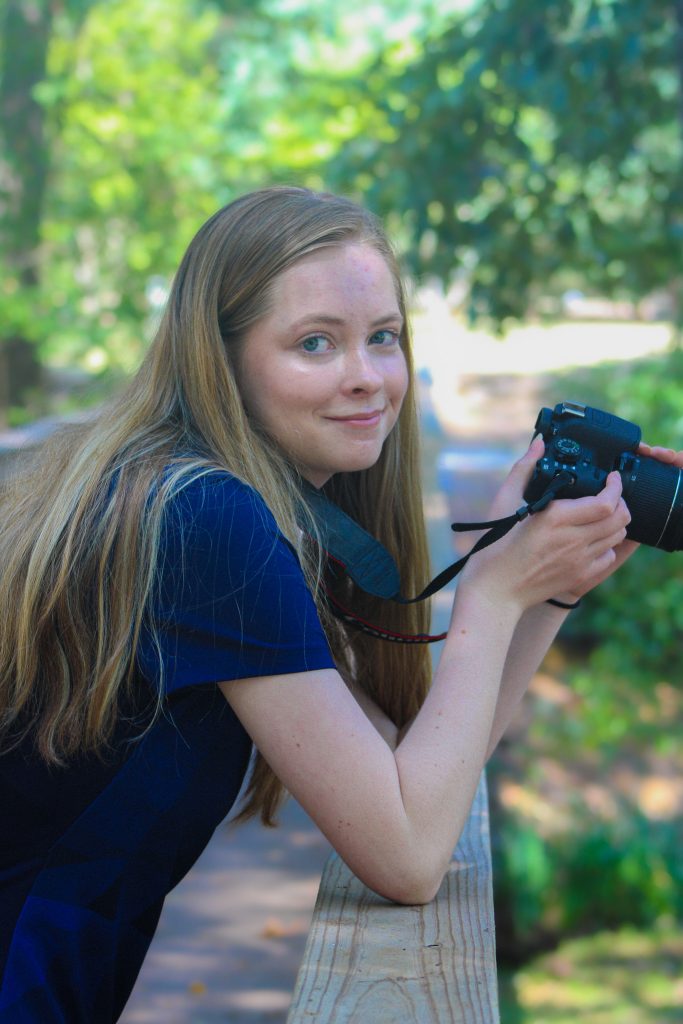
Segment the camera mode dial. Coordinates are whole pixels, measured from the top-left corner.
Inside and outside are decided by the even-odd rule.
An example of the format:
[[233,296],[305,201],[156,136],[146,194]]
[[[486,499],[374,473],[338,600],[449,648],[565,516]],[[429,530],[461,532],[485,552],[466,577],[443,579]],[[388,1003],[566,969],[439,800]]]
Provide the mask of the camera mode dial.
[[581,455],[581,446],[574,440],[566,437],[562,437],[556,439],[553,443],[553,447],[557,458],[564,462],[575,463],[578,461]]

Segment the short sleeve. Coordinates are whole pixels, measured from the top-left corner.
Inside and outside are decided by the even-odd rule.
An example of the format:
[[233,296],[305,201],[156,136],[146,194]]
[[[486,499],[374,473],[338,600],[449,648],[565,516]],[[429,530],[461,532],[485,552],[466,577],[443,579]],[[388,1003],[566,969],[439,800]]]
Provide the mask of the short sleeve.
[[257,676],[283,674],[335,666],[317,611],[297,558],[259,494],[227,473],[212,472],[186,485],[169,502],[165,510],[160,541],[158,582],[138,647],[137,658],[142,675],[156,683],[161,677],[166,695],[190,685]]

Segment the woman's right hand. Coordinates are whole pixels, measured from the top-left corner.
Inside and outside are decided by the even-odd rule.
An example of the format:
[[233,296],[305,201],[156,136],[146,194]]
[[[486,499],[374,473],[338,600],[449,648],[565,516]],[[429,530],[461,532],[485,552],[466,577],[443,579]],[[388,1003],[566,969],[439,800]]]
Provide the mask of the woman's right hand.
[[[573,499],[556,499],[544,510],[528,517],[497,542],[472,557],[462,575],[461,583],[487,593],[491,600],[506,600],[517,604],[520,613],[532,606],[559,595],[580,597],[608,575],[624,560],[624,550],[616,551],[623,543],[631,516],[621,496],[622,486],[619,473],[610,473],[603,490],[598,495]],[[543,453],[543,441],[537,437],[523,457],[516,463],[494,499],[490,514],[492,519],[508,515],[525,504],[523,495],[536,463]]]

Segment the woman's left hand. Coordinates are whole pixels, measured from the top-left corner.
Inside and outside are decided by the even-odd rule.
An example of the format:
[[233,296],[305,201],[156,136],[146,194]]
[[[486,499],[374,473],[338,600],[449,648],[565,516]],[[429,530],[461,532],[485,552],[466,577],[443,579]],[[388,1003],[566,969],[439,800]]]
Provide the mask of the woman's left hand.
[[[656,459],[664,463],[683,469],[683,452],[660,446],[654,446],[641,442],[638,449],[638,454]],[[640,546],[637,542],[627,539],[614,548],[616,558],[609,570],[601,579],[596,580],[595,585],[614,573],[631,555]]]
[[[664,463],[683,469],[683,452],[660,446],[651,446],[641,441],[638,450],[638,454],[656,459]],[[637,548],[639,544],[630,540],[626,540],[615,548],[616,559],[606,576],[612,574]]]
[[[652,446],[641,441],[638,450],[638,454],[656,459],[664,463],[683,469],[683,452],[660,446]],[[637,542],[627,539],[614,548],[616,559],[603,576],[595,580],[591,588],[596,586],[606,578],[614,573],[633,553],[640,546]]]
[[676,451],[670,448],[658,446],[651,446],[641,441],[638,451],[638,454],[657,459],[659,461],[675,466],[679,468],[683,468],[683,451]]

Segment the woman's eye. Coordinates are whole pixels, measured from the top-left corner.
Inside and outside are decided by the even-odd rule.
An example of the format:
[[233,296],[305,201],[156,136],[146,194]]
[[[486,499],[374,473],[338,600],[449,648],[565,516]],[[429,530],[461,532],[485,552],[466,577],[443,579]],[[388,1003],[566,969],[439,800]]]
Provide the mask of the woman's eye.
[[302,350],[307,353],[318,354],[327,351],[332,347],[330,341],[325,336],[315,335],[304,339],[301,343]]
[[371,337],[370,344],[386,346],[398,343],[399,339],[399,335],[395,330],[386,329],[375,332]]

